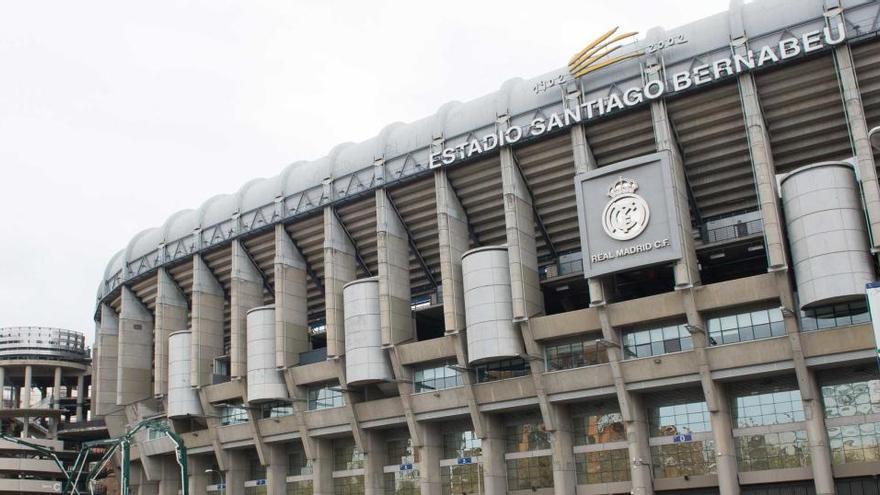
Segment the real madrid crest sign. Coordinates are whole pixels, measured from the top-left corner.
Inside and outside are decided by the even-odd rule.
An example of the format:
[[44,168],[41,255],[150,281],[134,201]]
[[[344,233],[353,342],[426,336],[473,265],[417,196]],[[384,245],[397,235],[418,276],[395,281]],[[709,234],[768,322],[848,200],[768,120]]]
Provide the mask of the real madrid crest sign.
[[575,179],[578,204],[579,222],[583,253],[584,273],[587,278],[673,261],[680,258],[680,236],[677,219],[677,200],[673,192],[670,156],[666,151],[628,160],[578,175]]
[[638,189],[638,185],[635,181],[621,177],[609,188],[608,195],[611,199],[604,208],[602,215],[602,225],[608,236],[618,240],[629,240],[638,236],[646,229],[650,216],[650,210],[644,199],[634,192]]

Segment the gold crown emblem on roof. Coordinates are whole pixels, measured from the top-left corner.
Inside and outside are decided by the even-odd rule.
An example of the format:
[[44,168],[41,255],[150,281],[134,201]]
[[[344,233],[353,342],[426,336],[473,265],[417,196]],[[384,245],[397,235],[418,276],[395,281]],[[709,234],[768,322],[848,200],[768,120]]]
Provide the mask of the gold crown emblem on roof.
[[636,181],[620,176],[618,180],[608,189],[608,196],[614,198],[626,194],[633,194],[639,187]]
[[571,58],[568,65],[569,71],[574,79],[621,61],[640,56],[645,52],[640,50],[635,52],[608,58],[608,56],[623,46],[615,43],[636,36],[639,32],[626,32],[614,36],[620,27],[615,27],[590,43]]

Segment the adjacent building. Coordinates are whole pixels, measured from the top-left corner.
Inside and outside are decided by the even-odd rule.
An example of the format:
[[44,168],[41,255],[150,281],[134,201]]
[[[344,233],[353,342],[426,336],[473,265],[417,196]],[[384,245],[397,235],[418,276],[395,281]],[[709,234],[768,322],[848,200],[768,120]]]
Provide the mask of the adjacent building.
[[[858,0],[733,0],[728,11],[676,29],[655,28],[610,54],[617,33],[609,33],[574,56],[569,67],[527,80],[511,79],[497,92],[470,102],[444,104],[435,115],[409,124],[392,124],[368,142],[340,145],[319,161],[294,163],[273,178],[252,180],[235,193],[216,196],[141,233],[111,259],[98,285],[92,411],[115,434],[142,418],[161,418],[183,436],[189,449],[190,493],[270,494],[652,494],[877,493],[880,468],[880,376],[865,286],[876,280],[880,227],[880,188],[869,131],[880,124],[880,2]],[[132,452],[132,474],[137,493],[176,494],[181,486],[170,442],[144,434]]]

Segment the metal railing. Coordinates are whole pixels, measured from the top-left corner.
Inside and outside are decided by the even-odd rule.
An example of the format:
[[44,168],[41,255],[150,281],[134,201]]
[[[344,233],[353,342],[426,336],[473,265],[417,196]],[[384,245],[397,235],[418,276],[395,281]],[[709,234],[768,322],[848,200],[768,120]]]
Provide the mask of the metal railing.
[[701,233],[702,240],[706,243],[712,243],[736,239],[762,233],[763,231],[763,224],[760,219],[756,219],[725,226],[708,229],[704,226]]

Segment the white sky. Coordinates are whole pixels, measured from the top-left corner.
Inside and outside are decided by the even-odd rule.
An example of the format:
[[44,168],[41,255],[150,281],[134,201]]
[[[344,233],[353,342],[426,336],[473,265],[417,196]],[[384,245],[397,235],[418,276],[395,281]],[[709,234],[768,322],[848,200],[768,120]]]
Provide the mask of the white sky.
[[386,1],[316,2],[292,1],[93,2],[0,0],[0,283],[0,326],[43,325],[83,330],[91,343],[96,289],[109,258],[141,230],[160,225],[177,210],[196,207],[215,194],[235,191],[249,179],[274,175],[290,162],[324,156],[336,143],[367,140],[393,121],[411,121],[431,114],[449,100],[466,101],[496,90],[510,77],[531,77],[560,67],[589,40],[616,25],[641,32],[658,25],[671,28],[727,9],[730,0],[614,0],[390,2]]

